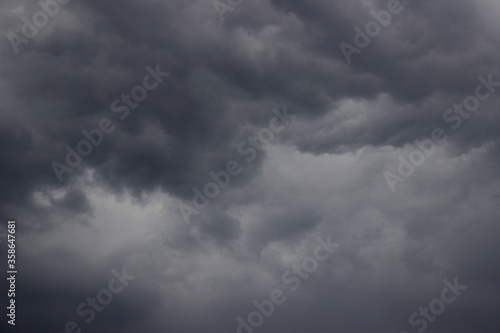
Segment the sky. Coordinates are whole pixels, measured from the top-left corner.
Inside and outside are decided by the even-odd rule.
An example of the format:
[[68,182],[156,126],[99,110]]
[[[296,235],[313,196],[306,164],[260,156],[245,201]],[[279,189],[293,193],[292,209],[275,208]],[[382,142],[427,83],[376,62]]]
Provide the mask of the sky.
[[[500,228],[500,67],[500,2],[493,0],[89,0],[0,0],[0,225],[2,332],[213,333],[385,332],[390,333],[499,333],[500,266],[498,261]],[[9,221],[15,221],[15,284],[8,273]],[[7,308],[15,300],[14,318]]]

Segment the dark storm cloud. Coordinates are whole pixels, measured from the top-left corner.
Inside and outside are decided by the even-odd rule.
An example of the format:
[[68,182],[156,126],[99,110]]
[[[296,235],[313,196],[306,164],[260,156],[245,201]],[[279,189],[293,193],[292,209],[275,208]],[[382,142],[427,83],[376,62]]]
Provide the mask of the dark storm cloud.
[[[344,331],[349,332],[416,330],[408,325],[408,316],[440,295],[444,280],[456,277],[470,287],[428,327],[436,332],[465,331],[496,332],[499,324],[496,318],[499,274],[494,256],[498,249],[498,131],[500,91],[495,92],[454,132],[443,120],[444,111],[475,92],[480,74],[500,82],[497,14],[500,8],[494,1],[413,1],[347,65],[339,43],[353,43],[354,28],[373,20],[369,10],[387,9],[387,1],[255,1],[245,0],[220,21],[210,1],[70,1],[16,53],[6,35],[11,31],[21,35],[24,16],[30,19],[40,8],[36,1],[1,1],[0,80],[0,169],[2,176],[0,218],[18,220],[21,263],[24,270],[19,282],[19,331],[62,331],[67,320],[82,322],[75,312],[77,305],[106,286],[112,270],[133,264],[143,268],[136,278],[84,331],[101,332],[236,332],[238,315],[246,318],[254,308],[252,301],[266,299],[274,288],[286,289],[288,299],[256,332]],[[210,180],[209,171],[224,170],[228,160],[244,162],[237,145],[268,125],[274,109],[284,106],[298,118],[271,142],[190,224],[182,220],[175,202],[191,203],[194,188],[201,188]],[[415,140],[429,137],[435,127],[446,127],[450,140],[393,194],[381,175],[398,164],[398,154],[408,154]],[[343,246],[293,293],[281,275],[314,249],[316,237],[329,235]],[[96,129],[103,118],[109,118],[116,128],[60,183],[51,166],[54,161],[65,163],[67,145],[74,149],[85,137],[81,131]],[[142,83],[148,66],[170,74],[123,120],[111,108],[112,102]]]
[[[113,137],[104,141],[107,146],[113,139],[125,147],[112,150],[117,163],[107,163],[110,146],[97,149],[85,162],[100,169],[115,187],[125,179],[134,187],[150,189],[159,183],[169,189],[183,193],[190,192],[180,184],[196,182],[192,175],[206,174],[213,165],[229,159],[227,145],[237,137],[239,128],[249,114],[231,104],[233,100],[286,101],[296,114],[320,115],[336,107],[330,103],[341,98],[372,97],[385,91],[398,100],[410,98],[422,101],[438,93],[465,93],[477,75],[485,72],[483,58],[496,54],[496,50],[471,48],[463,50],[467,37],[477,44],[488,40],[489,34],[481,34],[482,27],[471,3],[462,4],[454,2],[449,6],[413,3],[404,15],[425,19],[425,25],[413,26],[427,40],[419,47],[437,53],[433,64],[417,51],[407,54],[396,53],[390,46],[377,48],[377,42],[383,44],[388,38],[383,34],[366,50],[353,63],[353,68],[346,67],[338,51],[326,53],[319,45],[338,45],[342,40],[351,41],[353,26],[369,20],[369,16],[359,17],[365,7],[341,1],[334,3],[306,3],[275,4],[286,9],[287,17],[279,13],[272,15],[274,20],[249,26],[248,20],[237,21],[233,19],[224,26],[200,17],[209,6],[154,2],[139,4],[131,2],[122,5],[116,11],[113,2],[73,3],[70,8],[82,21],[77,28],[56,26],[57,32],[32,45],[17,56],[7,54],[15,63],[4,70],[6,79],[10,81],[17,98],[29,94],[33,100],[26,105],[34,119],[45,115],[38,129],[48,137],[46,144],[53,147],[47,159],[63,160],[65,149],[55,150],[67,143],[74,146],[81,138],[81,129],[94,127],[98,117],[104,114],[110,115],[109,103],[123,92],[127,93],[140,79],[145,65],[157,63],[174,75],[119,127],[126,139]],[[399,141],[393,138],[408,119],[406,113],[398,110],[391,113],[393,126],[384,123],[377,131],[378,140],[365,140],[359,144],[401,144],[411,140],[429,122],[435,120],[430,114],[440,112],[417,103],[408,117],[424,119],[418,122],[411,120],[413,129]],[[169,141],[167,146],[145,140],[129,147],[128,139],[137,139],[153,122]],[[455,66],[444,69],[440,64],[459,50],[467,52],[475,51],[473,59],[458,60],[457,65],[468,69],[462,71]],[[213,159],[205,159],[206,171],[200,173],[195,158],[208,151],[217,152]],[[269,53],[254,57],[241,52],[252,52],[253,43],[270,48]],[[67,35],[80,41],[67,47],[64,56],[58,50],[58,45],[66,45]],[[256,104],[252,114],[270,111],[271,103]],[[387,28],[395,33],[406,30],[403,22]],[[272,8],[263,4],[256,9],[271,17]],[[460,38],[449,38],[456,25],[461,27]],[[243,119],[234,124],[227,116],[236,114]],[[447,13],[445,21],[439,14],[427,14],[437,9]],[[204,19],[207,28],[191,23],[198,19]],[[23,72],[29,72],[33,82],[26,84]],[[347,144],[359,145],[354,138],[343,138]],[[334,150],[339,140],[323,143]],[[410,59],[418,67],[400,66]],[[240,15],[256,15],[242,7]],[[350,135],[356,135],[365,128],[353,128]],[[472,62],[481,64],[481,68],[470,68]],[[322,68],[329,58],[331,69]],[[68,121],[68,116],[78,118],[78,122]],[[268,38],[265,30],[275,27]],[[43,98],[44,112],[37,98]],[[8,41],[4,40],[6,54]]]

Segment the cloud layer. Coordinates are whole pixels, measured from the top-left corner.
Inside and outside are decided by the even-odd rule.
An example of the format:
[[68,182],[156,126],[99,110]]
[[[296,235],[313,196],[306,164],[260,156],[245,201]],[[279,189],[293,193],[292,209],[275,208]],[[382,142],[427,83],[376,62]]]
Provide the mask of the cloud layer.
[[[490,0],[401,1],[402,11],[347,62],[340,43],[356,46],[356,26],[362,30],[390,0],[244,1],[223,13],[222,22],[211,1],[150,0],[144,1],[72,1],[52,7],[54,11],[32,39],[23,35],[42,7],[35,1],[2,0],[0,15],[0,97],[1,174],[0,215],[3,221],[16,220],[19,269],[16,326],[7,329],[21,332],[42,331],[63,332],[67,322],[74,321],[83,332],[238,332],[238,316],[246,320],[256,308],[253,302],[267,300],[274,289],[282,290],[286,299],[254,332],[338,331],[343,332],[499,332],[498,305],[500,272],[495,255],[498,250],[500,193],[498,189],[500,93],[498,2]],[[415,142],[431,138],[434,129],[441,128],[448,138],[391,192],[384,174],[396,171],[418,147]],[[89,324],[75,309],[89,297],[95,297],[122,268],[135,277]],[[341,246],[306,278],[294,292],[283,279],[283,274],[313,255],[319,238],[329,237]],[[228,161],[236,161],[241,169],[207,206],[185,219],[178,207],[193,207],[194,190],[216,181],[209,173],[226,170]],[[456,279],[468,287],[434,319],[412,326],[408,317],[440,297],[444,280]],[[114,127],[75,168],[67,164],[68,147],[77,152],[85,132],[100,128],[104,118]],[[262,132],[280,109],[296,117],[265,143]],[[482,83],[481,93],[490,92],[475,111],[460,113],[456,106],[475,94]],[[54,161],[66,166],[60,182],[54,170]],[[242,151],[242,143],[255,151],[253,160]],[[140,86],[148,95],[136,103]],[[153,70],[169,73],[155,81]],[[13,40],[12,33],[25,41]]]

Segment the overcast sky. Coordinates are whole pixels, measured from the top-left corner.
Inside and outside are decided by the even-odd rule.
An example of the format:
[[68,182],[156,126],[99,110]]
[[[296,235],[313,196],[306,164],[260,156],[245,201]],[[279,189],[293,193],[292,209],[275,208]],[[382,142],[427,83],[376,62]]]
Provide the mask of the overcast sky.
[[[500,265],[500,207],[500,3],[496,0],[230,0],[41,0],[0,0],[0,233],[6,233],[8,220],[16,220],[17,279],[16,284],[16,326],[9,325],[5,316],[7,244],[1,237],[2,301],[2,332],[179,333],[427,332],[499,333]],[[274,308],[267,316],[254,302]],[[88,297],[97,299],[97,306],[88,304]]]

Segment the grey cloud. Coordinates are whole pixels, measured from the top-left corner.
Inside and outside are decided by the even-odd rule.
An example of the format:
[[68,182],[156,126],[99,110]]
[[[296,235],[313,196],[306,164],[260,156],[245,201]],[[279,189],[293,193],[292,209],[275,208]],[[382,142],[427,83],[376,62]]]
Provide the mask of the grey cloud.
[[[417,331],[408,324],[408,316],[440,295],[443,280],[457,277],[470,287],[426,329],[435,332],[498,332],[498,266],[495,259],[498,241],[498,113],[499,97],[495,91],[455,132],[443,119],[443,113],[475,92],[479,75],[500,81],[498,66],[498,6],[494,0],[414,1],[347,64],[338,44],[353,43],[354,28],[373,20],[369,10],[385,9],[388,1],[252,1],[244,0],[220,22],[210,1],[71,1],[16,54],[5,35],[10,31],[20,32],[23,16],[30,18],[40,8],[36,1],[1,1],[0,78],[0,165],[2,177],[0,219],[16,219],[18,225],[19,289],[18,332],[62,330],[69,319],[91,332],[236,332],[236,316],[247,317],[255,308],[253,300],[264,300],[275,287],[286,291],[287,301],[254,332],[344,331]],[[449,139],[392,194],[382,174],[398,167],[398,155],[407,156],[415,147],[414,140],[429,137],[435,127],[445,128]],[[179,215],[177,203],[191,204],[194,190],[210,181],[209,172],[221,170],[229,160],[238,160],[245,170],[188,224]],[[126,266],[138,272],[136,280],[87,326],[73,309],[83,300],[105,287],[112,269]],[[81,131],[97,128],[102,117],[111,119],[115,128],[61,184],[50,165],[54,161],[65,162],[66,146],[75,147],[84,137]],[[281,275],[314,249],[316,238],[329,235],[342,246],[293,293]],[[297,118],[248,164],[238,151],[238,144],[268,125],[273,109],[285,106]],[[142,83],[146,68],[158,65],[170,75],[122,120],[110,104]]]

